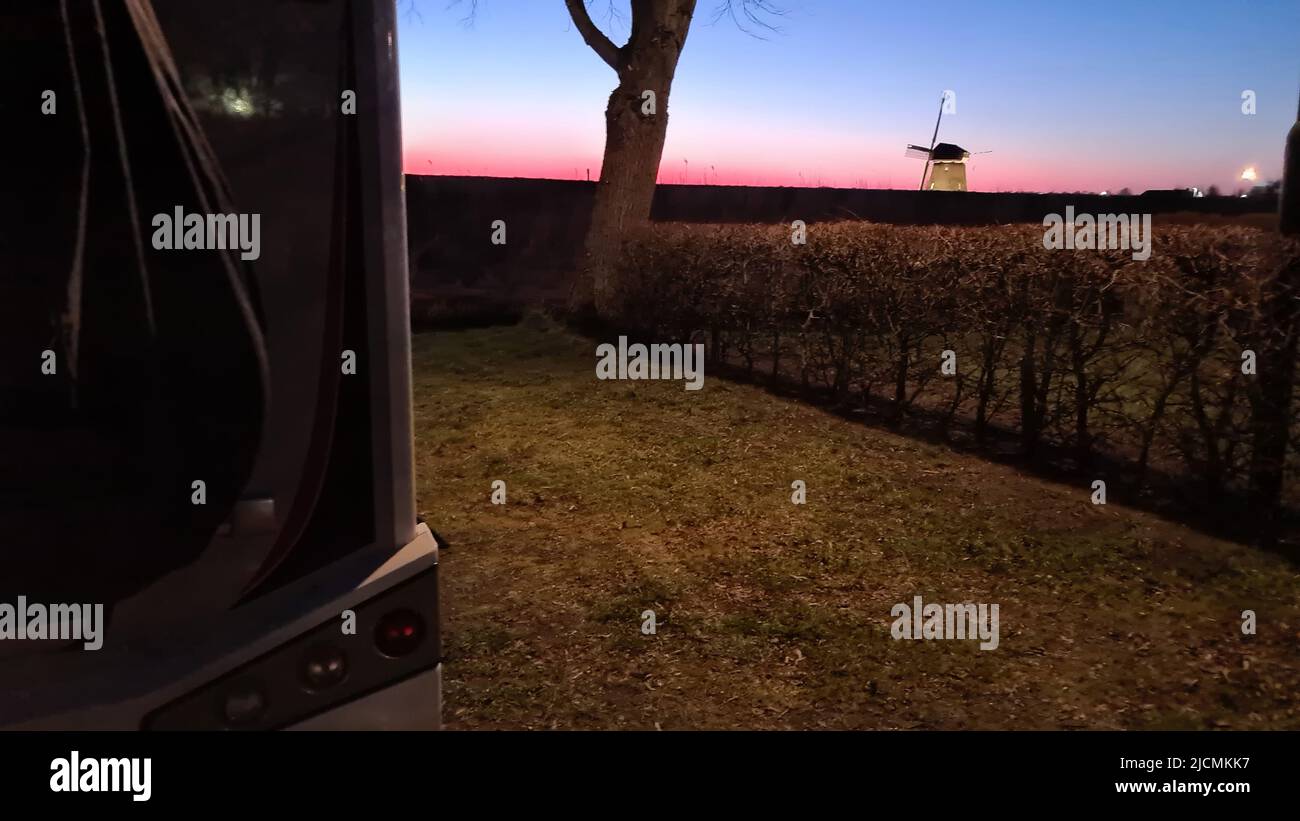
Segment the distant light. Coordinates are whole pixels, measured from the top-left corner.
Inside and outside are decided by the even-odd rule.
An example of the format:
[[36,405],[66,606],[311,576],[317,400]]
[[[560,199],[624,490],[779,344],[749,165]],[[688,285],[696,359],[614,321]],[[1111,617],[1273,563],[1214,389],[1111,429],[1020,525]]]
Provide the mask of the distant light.
[[223,107],[228,114],[243,117],[249,117],[255,113],[252,99],[246,90],[232,88],[228,88],[223,91],[221,98]]
[[1100,192],[1101,197],[1102,196],[1108,196],[1109,192],[1104,190]]
[[1240,177],[1241,180],[1249,181],[1253,182],[1257,180],[1257,173],[1254,167],[1252,166],[1246,168],[1242,173]]

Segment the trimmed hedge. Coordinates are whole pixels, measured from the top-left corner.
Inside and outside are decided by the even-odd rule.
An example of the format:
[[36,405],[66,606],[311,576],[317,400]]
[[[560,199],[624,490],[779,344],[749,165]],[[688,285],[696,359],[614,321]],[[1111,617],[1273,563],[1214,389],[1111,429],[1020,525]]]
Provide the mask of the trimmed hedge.
[[[1127,465],[1140,484],[1152,468],[1195,476],[1209,500],[1245,488],[1251,466],[1251,415],[1258,402],[1257,377],[1243,372],[1243,351],[1255,351],[1258,367],[1276,367],[1287,347],[1263,316],[1264,293],[1293,277],[1300,260],[1300,243],[1247,227],[1156,226],[1150,260],[1135,261],[1130,250],[1046,250],[1040,226],[908,227],[844,222],[810,225],[804,245],[784,226],[656,224],[629,238],[618,276],[627,301],[624,323],[658,339],[684,339],[706,332],[712,359],[826,391],[837,401],[879,408],[899,424],[922,409],[946,431],[958,421],[982,443],[994,429],[1014,432],[1025,455],[1033,456],[1044,442],[1069,450],[1078,468],[1088,468],[1100,452]],[[956,375],[940,371],[944,350],[956,354]],[[1292,413],[1290,458],[1293,468],[1298,432]]]

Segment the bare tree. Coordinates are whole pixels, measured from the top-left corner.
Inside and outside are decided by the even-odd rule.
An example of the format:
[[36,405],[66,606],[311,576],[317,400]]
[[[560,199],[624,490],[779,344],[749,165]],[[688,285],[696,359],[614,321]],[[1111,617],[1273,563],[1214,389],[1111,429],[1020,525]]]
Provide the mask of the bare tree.
[[[617,46],[593,23],[584,0],[564,0],[579,33],[590,48],[617,73],[618,84],[610,96],[606,111],[606,139],[601,173],[586,242],[586,259],[570,293],[570,308],[579,313],[593,312],[607,318],[618,312],[620,295],[614,262],[626,233],[649,220],[652,200],[666,136],[670,90],[696,8],[696,0],[631,0],[631,33],[625,45]],[[770,18],[782,12],[767,0],[725,0],[716,9],[715,20],[728,16],[745,31],[753,27],[771,28]]]
[[[626,43],[618,47],[594,22],[588,8],[591,0],[565,0],[566,8],[584,42],[617,74],[618,84],[610,96],[606,111],[606,139],[601,172],[586,242],[586,255],[581,271],[576,272],[570,294],[570,308],[578,313],[610,318],[618,312],[620,299],[615,262],[625,235],[648,221],[667,131],[669,95],[677,66],[696,10],[697,0],[631,0],[631,29]],[[773,20],[784,12],[770,0],[719,0],[713,20],[728,18],[743,30],[755,35],[762,30],[775,31]],[[473,16],[479,0],[467,0],[469,16]],[[609,18],[618,18],[611,0]]]
[[617,73],[618,84],[610,96],[606,111],[606,139],[601,173],[587,237],[585,263],[574,282],[570,295],[570,309],[607,317],[619,310],[615,260],[626,232],[648,220],[667,129],[669,92],[696,7],[696,0],[632,0],[631,34],[626,44],[618,48],[592,21],[583,0],[564,0],[575,25],[587,45]]

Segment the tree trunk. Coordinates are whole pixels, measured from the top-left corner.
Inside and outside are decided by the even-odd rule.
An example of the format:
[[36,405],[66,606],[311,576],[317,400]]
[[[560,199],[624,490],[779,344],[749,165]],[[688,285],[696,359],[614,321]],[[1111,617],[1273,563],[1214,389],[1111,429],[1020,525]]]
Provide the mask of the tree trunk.
[[1038,435],[1036,407],[1037,383],[1034,363],[1036,335],[1031,331],[1026,334],[1025,345],[1020,364],[1020,404],[1021,426],[1021,451],[1027,457],[1032,457],[1036,450]]
[[1275,547],[1280,529],[1280,509],[1287,448],[1290,436],[1291,404],[1297,354],[1300,350],[1300,323],[1293,295],[1299,266],[1292,263],[1290,270],[1278,276],[1294,281],[1273,283],[1264,314],[1271,324],[1264,333],[1275,335],[1266,339],[1258,352],[1257,389],[1254,393],[1251,424],[1252,454],[1249,476],[1249,497],[1251,513],[1258,530],[1258,543],[1267,548]]
[[[1268,288],[1263,309],[1264,328],[1276,334],[1258,350],[1258,383],[1252,418],[1252,458],[1249,481],[1250,506],[1259,530],[1258,542],[1265,547],[1276,547],[1281,524],[1281,502],[1291,418],[1291,399],[1294,386],[1297,354],[1300,350],[1300,305],[1296,304],[1300,289],[1300,266],[1292,259],[1289,265],[1284,265]],[[1280,230],[1288,236],[1300,236],[1300,116],[1290,130],[1284,153],[1284,173],[1279,205]]]
[[979,379],[978,400],[975,423],[975,434],[977,443],[982,446],[986,441],[988,421],[988,408],[995,386],[995,375],[994,371],[1001,346],[995,347],[995,342],[990,339],[986,339],[983,346],[982,368]]
[[899,340],[900,353],[895,364],[895,386],[892,411],[893,416],[892,420],[895,425],[900,424],[903,420],[907,397],[906,392],[907,376],[910,363],[908,340]]
[[957,376],[954,397],[947,410],[941,422],[941,433],[944,441],[951,441],[951,428],[962,400],[965,381],[965,376],[962,374]]
[[1071,362],[1075,384],[1074,398],[1076,435],[1075,440],[1075,459],[1078,469],[1085,471],[1091,468],[1091,437],[1089,429],[1089,412],[1092,397],[1089,392],[1090,382],[1087,367],[1087,359],[1084,348],[1083,330],[1073,321],[1070,326],[1069,335]]
[[1183,377],[1181,366],[1175,371],[1173,376],[1161,391],[1157,398],[1142,434],[1141,448],[1136,467],[1137,485],[1142,486],[1146,481],[1149,465],[1150,452],[1169,399],[1177,388]]
[[697,0],[632,0],[632,30],[628,43],[609,55],[606,41],[593,43],[593,38],[603,38],[591,25],[581,0],[569,0],[568,7],[585,39],[616,71],[620,82],[610,96],[606,112],[606,144],[586,241],[586,259],[569,295],[570,309],[579,314],[593,314],[603,319],[614,319],[622,309],[616,264],[623,239],[638,226],[648,222],[667,129],[669,92]]

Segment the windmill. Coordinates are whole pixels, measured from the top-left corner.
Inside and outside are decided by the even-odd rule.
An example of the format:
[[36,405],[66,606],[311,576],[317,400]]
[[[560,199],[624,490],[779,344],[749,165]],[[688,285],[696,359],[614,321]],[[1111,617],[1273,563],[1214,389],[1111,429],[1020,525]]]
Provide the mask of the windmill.
[[[938,190],[967,191],[965,161],[971,156],[970,152],[954,144],[936,142],[942,115],[949,100],[949,92],[945,91],[942,98],[938,116],[929,148],[910,144],[906,148],[906,156],[926,160],[921,180],[920,190]],[[986,151],[977,153],[992,153]]]

